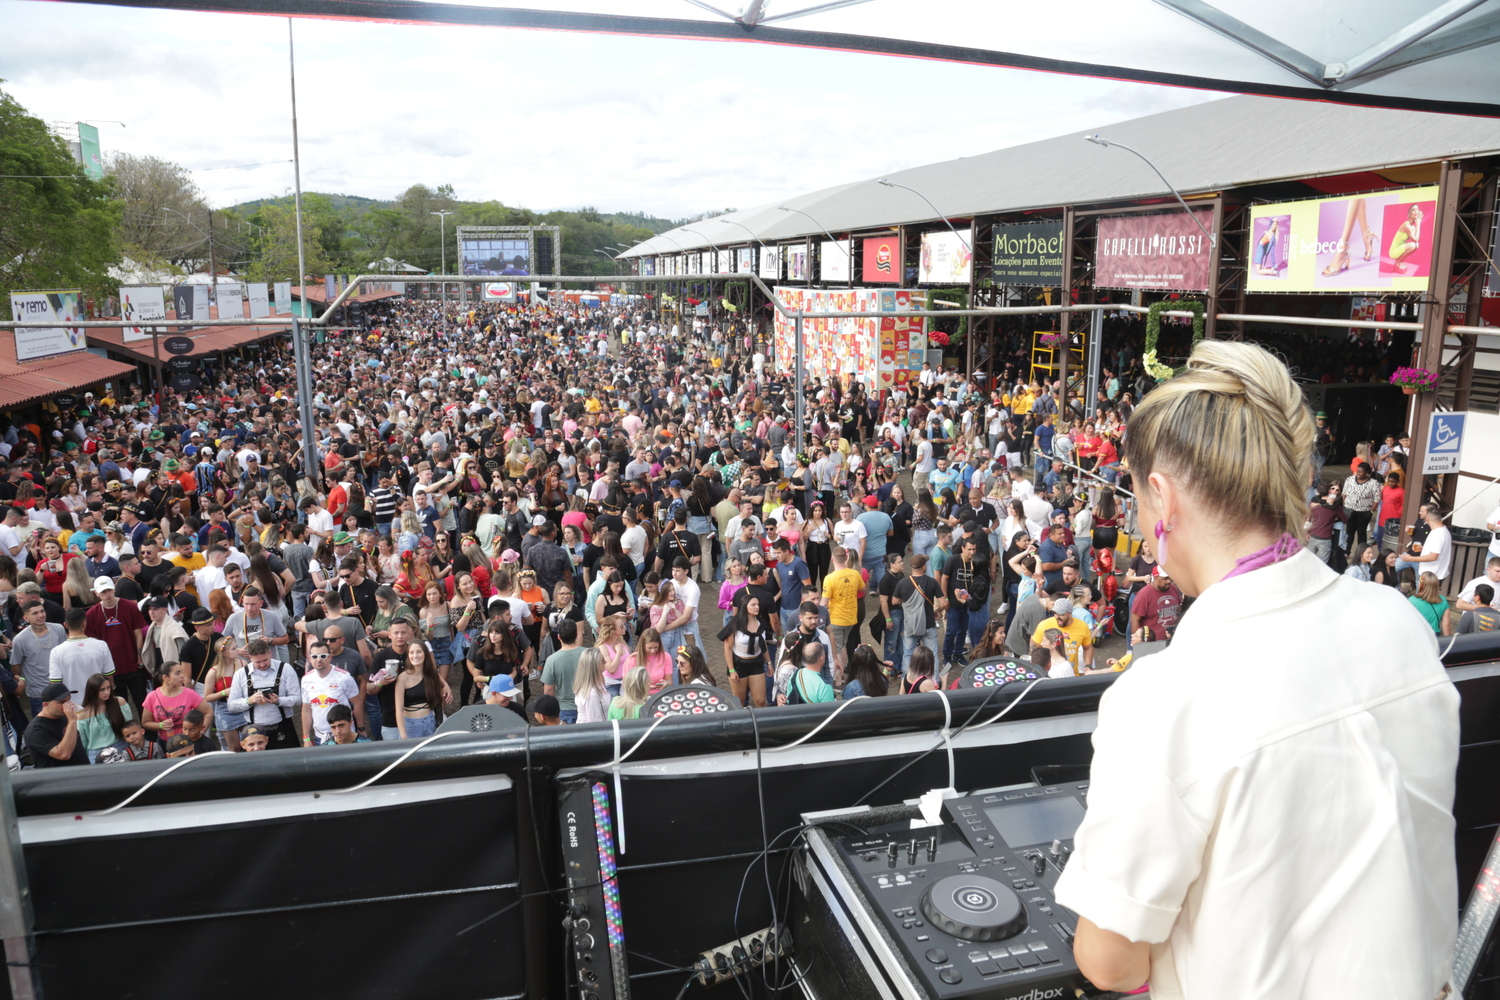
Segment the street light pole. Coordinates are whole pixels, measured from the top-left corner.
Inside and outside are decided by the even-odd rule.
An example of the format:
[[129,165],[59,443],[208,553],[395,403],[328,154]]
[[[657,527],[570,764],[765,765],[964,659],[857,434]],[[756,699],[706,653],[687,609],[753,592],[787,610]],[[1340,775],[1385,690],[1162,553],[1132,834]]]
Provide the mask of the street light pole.
[[[309,344],[294,306],[292,322],[293,336],[294,371],[298,388],[298,404],[301,429],[304,474],[315,492],[318,488],[320,465],[317,449]],[[308,294],[303,233],[300,158],[296,105],[293,19],[288,17],[289,67],[294,173],[294,201],[299,285],[303,310],[308,308]]]
[[903,189],[912,192],[922,199],[947,226],[950,230],[960,241],[971,255],[973,251],[969,241],[965,240],[952,224],[923,193],[914,188],[885,179],[881,179],[877,182],[884,186]]
[[1106,147],[1117,147],[1133,153],[1152,169],[1178,201],[1191,219],[1206,236],[1211,250],[1216,249],[1216,235],[1208,230],[1200,221],[1179,192],[1149,158],[1139,151],[1129,146],[1103,137],[1097,134],[1083,136],[1087,141]]
[[[446,240],[445,231],[446,215],[454,214],[452,210],[441,210],[429,213],[440,217],[440,231],[441,271],[442,275],[447,275],[446,260]],[[442,284],[442,297],[444,329],[446,333],[447,319],[447,313],[446,309],[448,284],[445,280]]]

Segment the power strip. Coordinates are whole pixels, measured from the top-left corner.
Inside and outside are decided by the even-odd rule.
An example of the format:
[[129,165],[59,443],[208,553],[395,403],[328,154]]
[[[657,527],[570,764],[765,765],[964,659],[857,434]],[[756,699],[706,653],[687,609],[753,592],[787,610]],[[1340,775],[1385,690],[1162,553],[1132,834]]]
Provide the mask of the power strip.
[[698,982],[703,986],[715,985],[733,978],[739,973],[759,966],[774,958],[786,956],[790,943],[790,938],[784,926],[765,928],[742,938],[703,952],[693,966],[698,972]]

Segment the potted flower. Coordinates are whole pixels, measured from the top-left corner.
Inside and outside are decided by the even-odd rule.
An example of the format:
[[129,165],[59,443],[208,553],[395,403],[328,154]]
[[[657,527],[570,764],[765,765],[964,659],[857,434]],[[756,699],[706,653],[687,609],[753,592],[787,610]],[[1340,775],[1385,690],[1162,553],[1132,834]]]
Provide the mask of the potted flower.
[[1422,368],[1402,366],[1396,369],[1389,379],[1391,384],[1401,387],[1404,393],[1409,395],[1421,392],[1430,392],[1437,388],[1439,381],[1438,373]]
[[1061,348],[1067,345],[1069,337],[1067,333],[1056,331],[1041,334],[1039,340],[1042,345],[1049,348]]
[[934,330],[927,336],[930,342],[939,346],[948,346],[951,342],[951,338],[946,332],[939,330]]

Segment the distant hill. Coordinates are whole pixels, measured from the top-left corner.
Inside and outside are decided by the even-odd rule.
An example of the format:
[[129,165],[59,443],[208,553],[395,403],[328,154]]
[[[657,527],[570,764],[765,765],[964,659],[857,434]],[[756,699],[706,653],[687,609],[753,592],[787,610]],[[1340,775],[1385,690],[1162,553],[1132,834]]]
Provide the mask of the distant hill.
[[616,213],[601,213],[600,218],[606,222],[622,225],[632,225],[649,229],[654,233],[660,233],[672,229],[686,221],[684,220],[671,220],[648,215],[642,212],[618,212]]
[[[391,202],[354,195],[323,193],[322,197],[328,198],[334,209],[341,212],[346,208],[358,211],[372,207],[391,204]],[[253,215],[261,206],[270,203],[277,203],[291,198],[290,193],[276,197],[262,198],[231,206],[229,210],[239,212],[247,216]],[[303,192],[305,197],[318,192]]]

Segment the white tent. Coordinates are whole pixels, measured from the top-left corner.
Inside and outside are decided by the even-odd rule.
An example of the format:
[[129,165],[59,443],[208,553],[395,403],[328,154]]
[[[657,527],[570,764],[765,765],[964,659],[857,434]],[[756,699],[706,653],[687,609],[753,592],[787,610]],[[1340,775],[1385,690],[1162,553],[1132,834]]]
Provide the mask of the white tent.
[[[1493,46],[1500,37],[1500,0],[1280,0],[1072,0],[1059,4],[1030,4],[992,0],[745,0],[741,8],[728,7],[732,0],[532,0],[526,8],[393,0],[374,6],[359,0],[216,0],[213,10],[406,23],[438,23],[770,43],[944,60],[1234,92],[1409,109],[1500,116],[1500,61]],[[136,0],[134,5],[201,10],[197,0]]]

